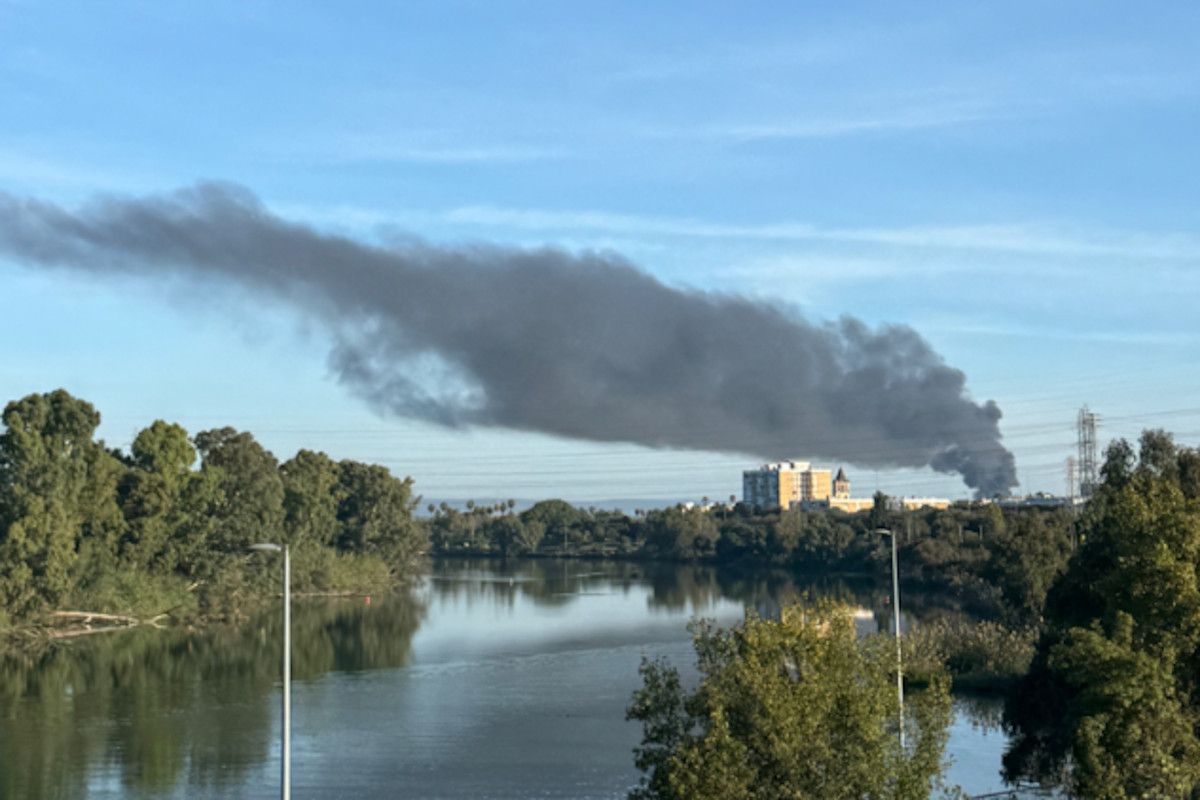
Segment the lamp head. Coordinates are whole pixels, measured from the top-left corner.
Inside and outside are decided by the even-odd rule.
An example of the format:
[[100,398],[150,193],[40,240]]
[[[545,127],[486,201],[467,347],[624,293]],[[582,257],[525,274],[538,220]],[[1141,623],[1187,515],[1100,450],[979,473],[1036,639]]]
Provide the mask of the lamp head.
[[249,545],[248,549],[252,551],[263,552],[281,552],[283,548],[279,544],[263,542]]

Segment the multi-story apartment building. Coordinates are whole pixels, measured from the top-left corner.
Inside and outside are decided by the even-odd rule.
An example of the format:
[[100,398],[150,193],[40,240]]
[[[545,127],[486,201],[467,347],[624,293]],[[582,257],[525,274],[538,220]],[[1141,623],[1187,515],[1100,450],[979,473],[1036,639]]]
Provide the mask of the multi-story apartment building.
[[757,470],[743,471],[743,502],[766,509],[771,508],[787,509],[805,502],[827,500],[833,495],[833,480],[831,470],[813,468],[809,462],[785,461],[765,464]]

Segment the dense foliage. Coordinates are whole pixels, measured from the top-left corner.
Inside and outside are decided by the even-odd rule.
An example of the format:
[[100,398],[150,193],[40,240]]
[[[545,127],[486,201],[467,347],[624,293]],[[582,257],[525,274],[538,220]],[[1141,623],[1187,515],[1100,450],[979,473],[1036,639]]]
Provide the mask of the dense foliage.
[[972,613],[1023,625],[1037,622],[1050,583],[1063,571],[1072,549],[1074,518],[1068,509],[1021,508],[1004,512],[994,504],[965,504],[942,510],[889,511],[882,504],[875,512],[854,514],[823,510],[762,511],[742,504],[641,510],[631,516],[618,511],[577,508],[560,500],[547,500],[515,514],[513,502],[470,506],[463,512],[444,504],[428,509],[432,516],[426,520],[433,552],[440,555],[573,556],[705,561],[709,563],[792,569],[810,573],[856,573],[887,577],[891,563],[886,541],[874,532],[881,525],[899,532],[901,574],[907,585],[944,591]]
[[1143,433],[1137,458],[1128,442],[1117,441],[1107,450],[1103,485],[1081,519],[1082,546],[1048,594],[1045,610],[1046,626],[1030,671],[1010,703],[1009,716],[1017,737],[1005,760],[1008,774],[1065,782],[1077,796],[1115,800],[1127,798],[1188,798],[1200,794],[1200,453],[1176,448],[1170,437],[1159,430]]
[[828,606],[812,610],[792,608],[777,622],[751,619],[733,630],[718,630],[701,623],[694,626],[694,640],[701,679],[694,692],[684,692],[678,671],[661,660],[643,662],[643,687],[635,694],[627,716],[643,723],[643,738],[635,760],[645,775],[632,800],[767,800],[808,797],[832,800],[926,800],[939,782],[951,710],[945,674],[935,676],[928,690],[909,698],[906,721],[907,747],[902,749],[897,733],[898,709],[895,681],[895,652],[884,636],[859,640],[847,611]]
[[225,428],[199,432],[191,439],[180,426],[158,420],[137,434],[128,453],[112,450],[94,438],[101,416],[90,404],[62,391],[32,395],[8,404],[3,413],[4,432],[0,436],[0,621],[26,619],[48,609],[82,605],[90,610],[147,613],[180,607],[190,611],[221,612],[264,590],[279,566],[247,553],[248,544],[261,541],[288,543],[293,555],[293,584],[300,589],[319,589],[377,583],[404,569],[426,548],[425,531],[413,521],[411,480],[394,478],[383,468],[302,451],[282,465],[248,433]]

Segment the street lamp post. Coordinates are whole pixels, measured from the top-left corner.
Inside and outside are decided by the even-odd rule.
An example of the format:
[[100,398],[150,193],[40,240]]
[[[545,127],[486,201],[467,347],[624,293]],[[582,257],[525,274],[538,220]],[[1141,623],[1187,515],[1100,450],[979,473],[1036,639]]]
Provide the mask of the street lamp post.
[[902,666],[901,620],[896,537],[894,532],[885,528],[878,528],[875,533],[891,538],[891,555],[892,569],[894,624],[896,648],[897,670],[897,691],[899,714],[899,738],[901,749],[905,747],[903,672]]
[[271,543],[258,543],[250,545],[250,550],[261,552],[283,552],[283,620],[284,636],[282,665],[283,687],[281,724],[282,730],[281,759],[281,800],[290,800],[290,718],[291,714],[290,603],[290,561],[287,544],[281,545]]

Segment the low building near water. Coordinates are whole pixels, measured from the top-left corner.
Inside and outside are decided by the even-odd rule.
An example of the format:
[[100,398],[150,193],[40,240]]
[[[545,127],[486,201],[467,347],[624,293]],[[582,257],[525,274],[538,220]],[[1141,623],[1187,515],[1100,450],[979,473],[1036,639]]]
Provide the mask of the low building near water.
[[889,497],[888,504],[890,509],[900,511],[910,511],[924,508],[945,509],[951,507],[951,501],[947,498],[919,497]]

